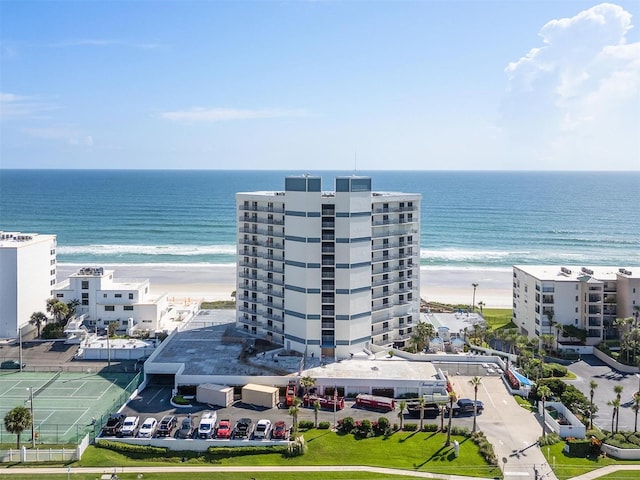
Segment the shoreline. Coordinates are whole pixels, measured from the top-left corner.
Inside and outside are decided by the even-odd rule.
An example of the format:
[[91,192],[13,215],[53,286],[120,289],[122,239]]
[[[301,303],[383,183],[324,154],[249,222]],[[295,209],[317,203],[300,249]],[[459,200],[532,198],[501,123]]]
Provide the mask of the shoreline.
[[[214,265],[200,264],[103,264],[103,268],[114,271],[114,281],[118,282],[127,279],[150,279],[151,294],[156,295],[168,294],[173,301],[188,300],[232,300],[231,294],[236,288],[236,264],[218,264]],[[477,283],[475,298],[477,303],[483,301],[485,308],[512,308],[512,269],[426,267],[422,266],[420,272],[420,297],[430,302],[471,305],[473,298],[473,290],[472,283]],[[75,273],[81,265],[60,263],[57,266],[57,282],[64,280],[71,274]]]

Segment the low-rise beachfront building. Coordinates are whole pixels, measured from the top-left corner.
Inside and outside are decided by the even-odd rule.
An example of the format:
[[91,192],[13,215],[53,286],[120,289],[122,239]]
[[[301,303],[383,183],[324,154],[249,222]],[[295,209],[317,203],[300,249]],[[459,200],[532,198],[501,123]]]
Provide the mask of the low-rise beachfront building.
[[334,191],[322,191],[321,177],[306,175],[285,177],[285,190],[237,193],[238,226],[237,297],[237,326],[244,331],[284,345],[285,349],[328,358],[345,358],[374,344],[403,344],[411,335],[413,327],[419,320],[419,272],[420,194],[372,191],[371,178],[359,176],[336,177]]
[[0,231],[0,338],[16,338],[19,334],[19,328],[24,331],[36,328],[29,324],[31,315],[36,312],[43,311],[46,304],[46,300],[51,297],[52,289],[56,282],[56,236],[43,234]]
[[594,345],[614,333],[614,323],[616,318],[637,317],[640,312],[640,269],[636,267],[635,276],[632,268],[607,267],[603,266],[571,267],[532,265],[513,265],[513,321],[519,327],[520,331],[531,339],[538,339],[545,335],[557,336],[560,344],[564,338],[561,333],[562,327],[570,325],[587,332],[586,345]]
[[114,280],[114,271],[105,269],[101,267],[84,267],[71,275],[65,280],[55,285],[53,296],[64,303],[77,299],[80,303],[76,310],[76,315],[84,319],[84,324],[92,328],[108,328],[109,324],[115,322],[120,330],[126,330],[129,334],[138,331],[147,331],[152,332],[163,329],[163,322],[172,314],[167,293],[157,296],[150,294],[150,284],[149,279],[124,279]]

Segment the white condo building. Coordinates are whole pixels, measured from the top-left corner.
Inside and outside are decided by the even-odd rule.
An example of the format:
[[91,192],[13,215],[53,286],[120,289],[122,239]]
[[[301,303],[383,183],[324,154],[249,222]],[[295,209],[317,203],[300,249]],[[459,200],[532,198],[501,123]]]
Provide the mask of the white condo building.
[[412,329],[419,320],[420,194],[372,192],[370,177],[336,177],[334,191],[322,191],[320,176],[286,176],[284,191],[270,191],[237,193],[238,226],[237,297],[237,326],[247,332],[283,345],[286,349],[329,358],[345,358],[374,344],[402,343],[411,336]]
[[613,333],[613,325],[616,318],[636,317],[640,313],[636,307],[640,306],[640,269],[596,266],[584,267],[572,267],[525,265],[513,266],[513,320],[522,333],[533,339],[546,335],[556,335],[549,318],[560,325],[571,325],[587,331],[587,345],[594,345]]
[[33,313],[45,310],[47,299],[51,297],[52,288],[56,281],[56,236],[31,233],[10,232],[0,231],[0,338],[17,338],[18,330],[29,325],[30,318]]
[[76,315],[83,318],[86,324],[92,327],[107,328],[110,323],[114,322],[118,323],[118,329],[125,329],[129,332],[136,331],[155,331],[162,328],[162,323],[169,310],[168,298],[167,294],[156,296],[150,294],[150,283],[148,279],[120,279],[116,282],[114,278],[114,271],[105,269],[101,267],[87,267],[81,268],[67,279],[55,285],[53,296],[63,302],[67,303],[73,300],[77,300],[81,303],[76,309]]

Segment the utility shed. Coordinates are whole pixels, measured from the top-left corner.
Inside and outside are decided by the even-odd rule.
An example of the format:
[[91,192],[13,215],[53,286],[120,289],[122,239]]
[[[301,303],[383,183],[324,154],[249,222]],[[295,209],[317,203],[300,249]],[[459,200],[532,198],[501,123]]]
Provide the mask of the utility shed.
[[196,399],[198,402],[221,407],[229,407],[233,402],[233,388],[225,386],[213,384],[202,384],[197,386],[196,395]]
[[247,384],[242,389],[242,403],[260,406],[268,408],[274,408],[278,406],[279,400],[279,388],[253,384]]

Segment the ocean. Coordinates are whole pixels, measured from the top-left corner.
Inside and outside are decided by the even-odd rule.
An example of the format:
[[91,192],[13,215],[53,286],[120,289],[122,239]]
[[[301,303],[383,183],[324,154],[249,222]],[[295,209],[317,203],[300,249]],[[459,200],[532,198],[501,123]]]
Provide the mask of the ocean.
[[[533,172],[359,171],[358,175],[371,176],[374,190],[422,193],[421,265],[436,269],[508,269],[515,264],[608,265],[640,265],[640,203],[638,191],[640,172]],[[58,262],[66,264],[134,264],[230,264],[235,263],[236,191],[284,190],[284,176],[302,174],[306,171],[165,170],[0,170],[0,230],[56,234],[58,239]],[[352,171],[309,171],[323,177],[323,190],[332,190],[335,175],[352,175]]]

